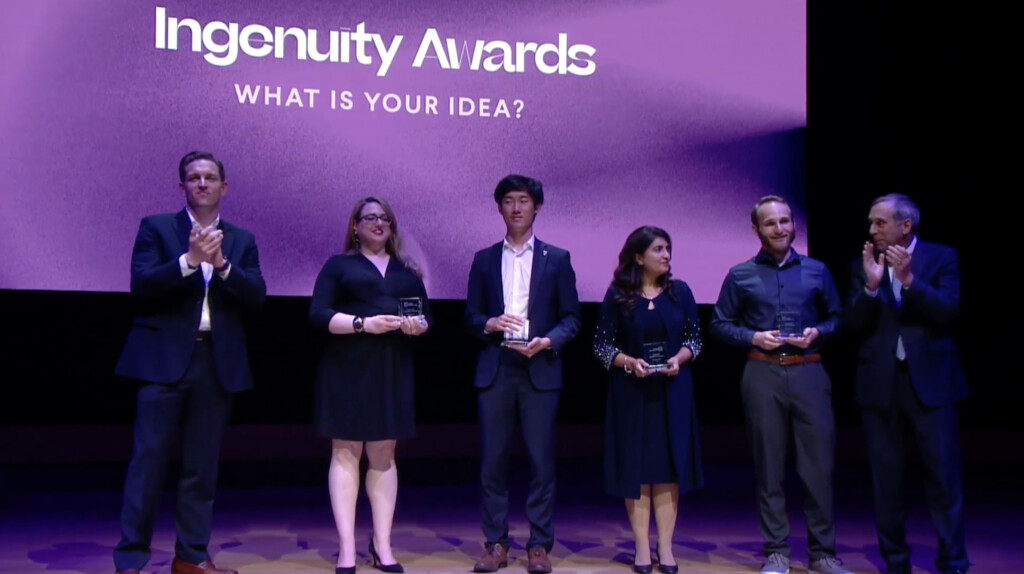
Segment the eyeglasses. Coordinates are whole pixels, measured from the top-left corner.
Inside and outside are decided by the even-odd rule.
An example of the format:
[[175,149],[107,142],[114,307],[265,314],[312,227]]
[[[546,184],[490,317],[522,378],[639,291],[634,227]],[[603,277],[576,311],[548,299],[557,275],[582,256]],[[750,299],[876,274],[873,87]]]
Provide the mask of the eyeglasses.
[[382,214],[367,214],[359,217],[360,221],[372,224],[378,222],[387,225],[391,224],[392,220],[388,215]]

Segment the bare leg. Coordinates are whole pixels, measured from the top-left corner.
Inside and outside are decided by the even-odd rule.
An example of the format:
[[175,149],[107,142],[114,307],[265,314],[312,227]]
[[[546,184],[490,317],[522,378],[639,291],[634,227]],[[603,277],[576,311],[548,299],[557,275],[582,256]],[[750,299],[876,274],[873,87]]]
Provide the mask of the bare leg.
[[374,538],[374,546],[383,564],[393,564],[397,562],[393,555],[391,544],[391,533],[397,497],[398,477],[394,457],[396,440],[366,442],[366,450],[369,463],[365,484],[367,494],[370,502],[373,522]]
[[649,528],[651,512],[651,490],[649,485],[642,485],[640,499],[624,499],[635,542],[635,553],[634,564],[642,566],[652,564],[649,545]]
[[659,563],[668,566],[676,564],[672,549],[672,542],[677,516],[679,492],[678,484],[674,483],[652,485],[652,500],[658,538],[657,546]]
[[361,442],[357,442],[332,439],[332,455],[329,470],[328,483],[332,509],[339,537],[339,553],[337,567],[355,567],[355,538],[354,534],[356,506],[360,480],[359,473],[359,463],[362,453],[363,446]]

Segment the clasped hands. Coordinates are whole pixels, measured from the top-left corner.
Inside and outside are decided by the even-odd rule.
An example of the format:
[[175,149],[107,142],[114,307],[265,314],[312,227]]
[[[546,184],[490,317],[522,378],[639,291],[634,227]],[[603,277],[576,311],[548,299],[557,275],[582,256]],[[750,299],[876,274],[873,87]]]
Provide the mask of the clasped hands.
[[428,330],[429,326],[423,315],[415,316],[402,316],[382,314],[364,318],[363,327],[363,331],[372,334],[383,334],[399,329],[405,334],[413,336],[417,336],[422,334]]
[[893,278],[905,287],[909,287],[914,278],[911,268],[912,255],[905,247],[898,245],[889,245],[885,251],[876,254],[874,245],[869,241],[864,244],[862,254],[863,268],[866,279],[866,289],[870,291],[877,290],[882,281],[886,265],[893,268]]
[[226,263],[222,252],[223,232],[214,225],[204,227],[195,222],[190,232],[188,242],[188,250],[185,255],[186,263],[194,269],[204,262],[210,263],[214,268],[220,268]]
[[639,358],[625,357],[625,365],[632,363],[630,370],[635,377],[642,378],[657,374],[665,375],[670,377],[678,374],[683,360],[679,355],[675,355],[666,361],[667,368],[656,371],[651,371],[647,370],[650,365],[644,360]]
[[788,344],[801,349],[806,349],[817,339],[820,334],[819,330],[813,326],[803,329],[802,336],[798,337],[789,336],[787,337],[782,336],[779,330],[772,330],[755,332],[752,340],[752,344],[762,349],[770,351],[778,348],[783,345]]
[[[525,325],[525,319],[512,315],[506,313],[496,317],[491,317],[486,321],[484,329],[485,333],[493,333],[500,332],[510,334],[514,334],[520,332]],[[534,337],[525,345],[512,345],[507,347],[529,358],[546,349],[550,349],[553,345],[549,337]]]

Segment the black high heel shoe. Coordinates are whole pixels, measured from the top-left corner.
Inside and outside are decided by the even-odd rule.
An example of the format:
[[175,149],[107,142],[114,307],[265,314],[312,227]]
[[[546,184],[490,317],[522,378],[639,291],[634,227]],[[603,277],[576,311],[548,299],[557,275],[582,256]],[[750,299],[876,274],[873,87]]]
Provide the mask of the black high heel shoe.
[[399,574],[404,573],[404,568],[400,563],[396,562],[392,564],[383,564],[381,561],[379,556],[376,551],[372,537],[371,538],[368,549],[370,555],[373,563],[373,567],[383,572],[390,573],[395,573]]
[[336,567],[335,574],[355,574],[356,570],[356,566],[351,566],[347,567]]
[[634,561],[632,565],[632,571],[637,574],[651,574],[653,571],[653,557],[651,558],[651,562],[647,564],[643,565],[638,565],[636,562],[636,554],[634,554]]
[[678,564],[666,565],[660,562],[660,547],[656,547],[656,552],[659,557],[659,563],[657,569],[662,574],[677,574],[679,570]]
[[651,574],[653,571],[653,564],[642,565],[638,565],[634,563],[632,566],[632,571],[637,574]]

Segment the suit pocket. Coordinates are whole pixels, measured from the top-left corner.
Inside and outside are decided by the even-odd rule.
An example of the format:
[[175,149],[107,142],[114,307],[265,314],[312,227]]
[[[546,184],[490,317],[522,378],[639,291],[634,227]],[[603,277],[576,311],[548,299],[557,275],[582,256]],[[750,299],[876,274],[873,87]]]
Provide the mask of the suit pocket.
[[132,327],[152,331],[156,331],[161,330],[159,326],[148,322],[144,320],[136,319],[133,322]]
[[926,347],[927,353],[933,355],[941,355],[955,352],[955,347],[952,340],[948,338],[938,339],[940,340],[929,341]]

